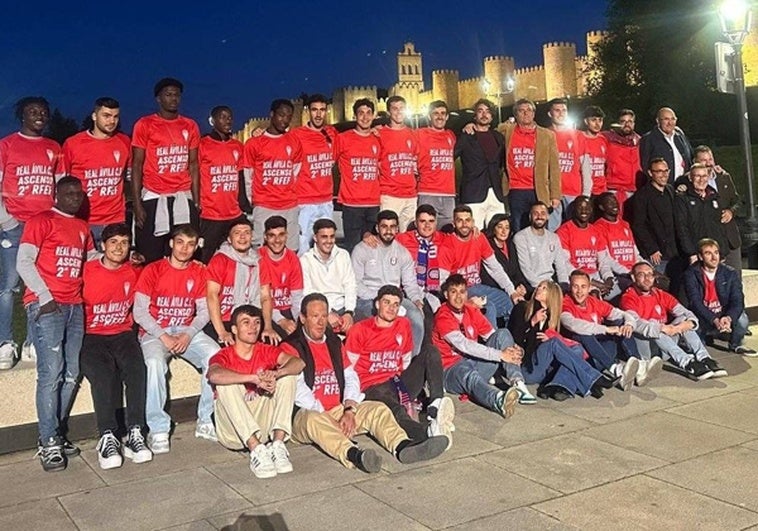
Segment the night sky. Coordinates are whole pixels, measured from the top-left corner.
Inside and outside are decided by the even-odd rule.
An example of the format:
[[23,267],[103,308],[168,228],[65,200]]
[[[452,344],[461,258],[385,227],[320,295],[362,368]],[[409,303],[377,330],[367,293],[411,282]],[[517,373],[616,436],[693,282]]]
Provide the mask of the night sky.
[[606,0],[586,0],[582,2],[535,0],[527,2],[439,0],[432,2],[350,2],[241,0],[232,7],[221,10],[228,2],[51,2],[47,0],[35,2],[11,2],[4,6],[0,28],[0,136],[17,129],[12,104],[25,95],[43,95],[66,115],[81,121],[97,97],[109,95],[120,101],[124,130],[129,133],[136,118],[156,110],[151,88],[161,76],[177,77],[186,84],[181,113],[197,119],[205,132],[208,110],[218,104],[228,104],[235,110],[235,127],[249,117],[267,115],[269,102],[276,97],[295,98],[302,92],[331,94],[335,87],[350,85],[374,85],[387,89],[396,79],[396,55],[406,40],[412,40],[423,55],[425,80],[428,84],[432,68],[459,69],[461,79],[480,75],[484,55],[514,55],[517,68],[542,63],[541,43],[549,41],[575,41],[578,55],[586,53],[584,33],[605,27]]

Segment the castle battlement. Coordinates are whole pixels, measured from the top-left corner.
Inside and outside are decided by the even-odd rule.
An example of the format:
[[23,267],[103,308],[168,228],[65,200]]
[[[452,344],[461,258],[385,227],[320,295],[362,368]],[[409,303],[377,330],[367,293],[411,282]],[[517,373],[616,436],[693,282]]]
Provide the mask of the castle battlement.
[[433,70],[432,73],[434,75],[440,74],[444,74],[459,75],[459,71],[458,70],[450,69],[436,69],[438,70]]
[[496,56],[489,56],[484,58],[484,62],[501,61],[508,61],[513,62],[514,58],[511,56],[498,55]]
[[475,77],[464,79],[459,81],[459,83],[480,83],[484,80],[484,76],[477,76],[479,77]]
[[372,86],[351,86],[343,87],[342,90],[348,91],[359,92],[372,91],[376,91],[378,86],[374,85],[370,85]]
[[600,30],[596,30],[594,31],[590,31],[585,34],[589,38],[603,38],[609,35],[609,31]]
[[575,50],[576,46],[575,43],[568,42],[564,42],[560,41],[562,42],[551,42],[543,44],[543,50],[549,48],[574,48]]
[[534,66],[524,67],[516,69],[515,68],[515,73],[518,74],[523,74],[531,72],[543,72],[544,70],[544,66],[542,65],[538,65]]

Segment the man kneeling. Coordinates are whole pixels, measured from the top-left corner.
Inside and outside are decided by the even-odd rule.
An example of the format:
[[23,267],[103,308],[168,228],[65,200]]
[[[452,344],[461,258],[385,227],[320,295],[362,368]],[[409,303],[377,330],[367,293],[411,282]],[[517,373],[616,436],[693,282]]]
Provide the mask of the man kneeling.
[[282,343],[283,350],[299,357],[305,364],[304,371],[297,377],[296,412],[293,423],[293,439],[304,444],[315,443],[326,453],[349,468],[354,466],[365,472],[374,473],[381,469],[382,459],[371,449],[362,449],[352,441],[356,435],[368,433],[403,463],[409,463],[435,458],[447,448],[448,440],[443,435],[419,441],[410,441],[405,431],[399,426],[391,411],[385,404],[375,401],[363,401],[364,395],[360,390],[360,382],[355,371],[350,365],[339,337],[327,326],[329,309],[326,297],[319,293],[311,293],[304,298],[301,306],[300,327]]
[[[295,376],[301,372],[304,366],[303,360],[282,351],[280,347],[258,342],[261,328],[262,312],[258,307],[244,305],[234,309],[231,320],[235,343],[222,349],[209,360],[208,380],[214,386],[216,397],[214,401],[216,433],[219,442],[227,448],[237,450],[244,446],[250,450],[250,468],[257,478],[267,478],[293,471],[284,442],[291,434],[291,421],[296,387]],[[265,443],[270,437],[272,442],[268,448]]]

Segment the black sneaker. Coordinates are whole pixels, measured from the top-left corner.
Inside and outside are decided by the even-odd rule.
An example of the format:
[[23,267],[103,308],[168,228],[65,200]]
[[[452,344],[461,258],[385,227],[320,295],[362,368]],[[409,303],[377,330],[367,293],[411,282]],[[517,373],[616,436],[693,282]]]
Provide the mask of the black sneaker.
[[717,361],[711,358],[706,358],[702,363],[713,373],[713,377],[724,377],[728,375],[727,371],[719,365]]
[[381,470],[382,460],[380,456],[370,449],[363,450],[356,446],[349,448],[347,455],[348,460],[357,468],[367,473],[376,473]]
[[697,360],[693,358],[683,369],[686,374],[698,380],[699,381],[711,378],[715,374],[704,363]]
[[51,472],[65,470],[67,466],[67,458],[63,450],[63,443],[59,437],[52,437],[43,443],[38,443],[38,451],[35,457],[39,456],[43,469],[47,472]]
[[124,444],[124,455],[126,458],[131,460],[136,464],[148,462],[152,460],[153,454],[148,447],[142,434],[141,427],[139,426],[133,426],[129,428],[128,436]]
[[432,459],[442,454],[448,448],[448,438],[444,435],[435,436],[419,441],[406,440],[401,442],[396,449],[396,456],[399,461],[404,464],[408,464]]
[[121,466],[123,462],[123,459],[120,452],[120,443],[110,430],[107,430],[101,437],[96,447],[98,458],[98,462],[101,469],[106,470],[117,468]]
[[79,456],[81,452],[79,448],[71,442],[65,437],[61,437],[64,452],[67,457],[74,457]]

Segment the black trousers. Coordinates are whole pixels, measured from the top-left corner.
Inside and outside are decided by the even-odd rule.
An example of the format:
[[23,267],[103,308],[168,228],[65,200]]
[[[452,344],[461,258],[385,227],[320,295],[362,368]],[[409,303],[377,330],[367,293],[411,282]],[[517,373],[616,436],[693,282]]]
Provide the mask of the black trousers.
[[219,248],[222,243],[227,239],[230,228],[234,222],[245,219],[243,215],[236,218],[228,220],[211,220],[200,218],[200,235],[204,242],[203,246],[200,251],[201,255],[201,261],[207,265],[211,258]]
[[84,336],[81,350],[80,367],[82,374],[89,380],[98,428],[101,435],[108,430],[116,433],[119,428],[116,411],[122,407],[123,386],[126,387],[126,425],[145,427],[146,372],[143,356],[135,333],[130,331],[114,335],[98,335],[88,334]]
[[[422,349],[418,355],[414,357],[406,370],[400,375],[400,379],[407,389],[412,399],[420,395],[426,383],[432,400],[443,397],[443,371],[439,352],[433,345]],[[401,404],[396,390],[391,379],[386,382],[369,387],[364,391],[366,400],[373,400],[382,402],[388,406],[393,413],[398,423],[406,432],[411,440],[423,440],[428,437],[426,426],[412,419],[407,413],[405,407]]]
[[353,248],[361,241],[364,233],[372,231],[376,224],[376,220],[379,210],[379,206],[371,207],[355,207],[343,206],[342,211],[342,216],[344,236],[344,247],[348,252],[352,252]]
[[[166,256],[169,251],[169,244],[170,234],[159,236],[154,236],[155,225],[155,221],[158,199],[141,201],[146,214],[143,228],[135,227],[135,244],[137,249],[145,258],[146,264],[156,261]],[[190,216],[190,224],[197,229],[199,229],[199,215],[197,209],[192,201],[189,202]],[[173,217],[173,210],[174,198],[168,198],[169,224],[169,231],[173,230],[175,223]]]

